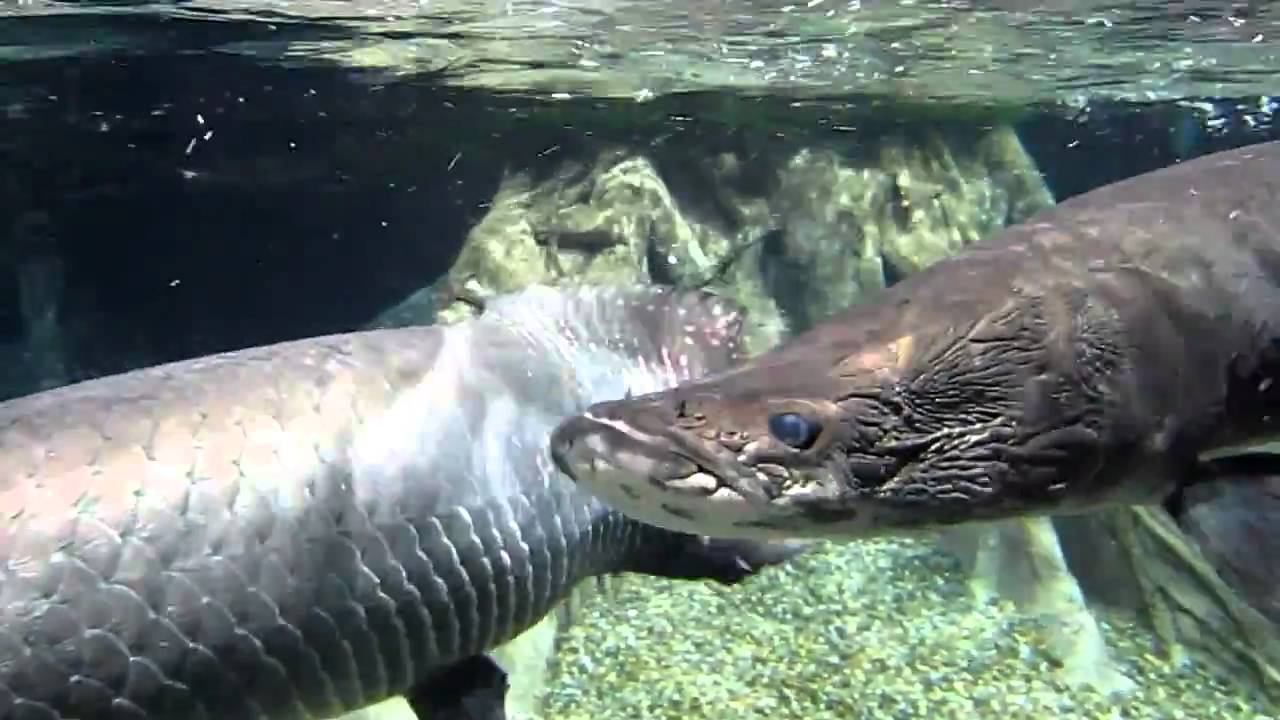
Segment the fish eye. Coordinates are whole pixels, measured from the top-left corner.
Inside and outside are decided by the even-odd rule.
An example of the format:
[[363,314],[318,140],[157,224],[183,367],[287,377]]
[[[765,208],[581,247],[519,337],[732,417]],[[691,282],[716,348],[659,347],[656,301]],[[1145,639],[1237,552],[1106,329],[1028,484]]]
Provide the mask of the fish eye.
[[768,418],[768,429],[771,435],[779,441],[794,449],[805,450],[811,448],[821,430],[821,425],[816,421],[803,415],[792,412],[785,412],[772,415]]

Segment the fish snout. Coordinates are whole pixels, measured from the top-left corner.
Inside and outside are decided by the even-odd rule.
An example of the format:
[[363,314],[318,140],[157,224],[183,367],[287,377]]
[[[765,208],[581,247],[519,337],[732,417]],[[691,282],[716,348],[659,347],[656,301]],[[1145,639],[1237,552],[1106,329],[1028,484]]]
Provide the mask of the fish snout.
[[769,510],[769,495],[750,471],[711,471],[673,441],[669,434],[650,436],[623,421],[597,416],[594,409],[562,421],[550,434],[550,451],[557,468],[587,492],[630,517],[656,526],[687,533],[741,535],[753,537],[761,532],[758,528],[740,527],[736,524]]
[[[549,442],[551,456],[556,467],[583,490],[612,507],[633,516],[638,512],[642,520],[652,512],[654,490],[645,476],[641,455],[630,453],[629,462],[624,462],[621,447],[627,444],[626,433],[605,420],[583,413],[564,420],[552,431]],[[634,466],[625,469],[624,463]]]
[[558,469],[572,480],[595,491],[596,475],[605,470],[621,473],[637,478],[659,482],[687,476],[698,470],[697,464],[664,449],[662,438],[647,436],[618,421],[588,413],[571,417],[561,422],[552,432],[549,444],[553,461]]

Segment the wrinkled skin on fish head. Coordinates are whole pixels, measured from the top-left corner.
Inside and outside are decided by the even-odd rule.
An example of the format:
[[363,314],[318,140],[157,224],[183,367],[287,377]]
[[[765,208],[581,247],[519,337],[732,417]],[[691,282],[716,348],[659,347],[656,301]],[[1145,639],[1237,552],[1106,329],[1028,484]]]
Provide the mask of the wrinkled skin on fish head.
[[[1065,345],[1051,341],[1036,312],[1011,312],[1005,306],[983,314],[966,326],[913,324],[916,334],[865,333],[856,338],[803,337],[738,368],[660,392],[598,404],[561,424],[552,436],[553,454],[564,472],[622,511],[645,521],[673,529],[732,537],[866,537],[1113,502],[1122,490],[1144,499],[1155,490],[1135,480],[1121,488],[1104,488],[1095,479],[1104,452],[1091,419],[1082,409],[1090,402],[1078,366],[1052,357]],[[1110,374],[1104,357],[1095,371]]]
[[666,391],[593,405],[586,413],[561,425],[552,439],[553,451],[567,473],[623,511],[672,528],[699,528],[749,537],[812,536],[818,526],[830,530],[815,534],[863,534],[876,527],[902,523],[876,516],[910,500],[926,486],[910,479],[899,489],[887,484],[903,471],[898,447],[905,439],[898,398],[902,377],[891,345],[879,352],[825,357],[812,353],[770,353],[739,369]]
[[1160,503],[1176,515],[1188,487],[1238,478],[1243,483],[1280,474],[1280,453],[1247,451],[1280,438],[1280,214],[1274,201],[1280,145],[1268,144],[1196,159],[1076,196],[913,274],[738,366],[651,395],[594,405],[560,424],[553,434],[553,456],[566,473],[631,516],[673,529],[719,536],[853,537],[934,529],[957,524]]

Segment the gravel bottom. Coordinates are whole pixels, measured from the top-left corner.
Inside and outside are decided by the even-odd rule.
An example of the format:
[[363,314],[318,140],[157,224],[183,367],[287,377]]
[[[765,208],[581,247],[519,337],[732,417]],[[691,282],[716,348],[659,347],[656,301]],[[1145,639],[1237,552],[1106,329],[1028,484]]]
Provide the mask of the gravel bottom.
[[1116,663],[1139,687],[1118,701],[1087,689],[1068,689],[1054,677],[1055,664],[1041,646],[1036,621],[1020,615],[1007,603],[980,604],[971,597],[959,565],[925,540],[893,540],[825,547],[728,589],[706,584],[630,577],[605,598],[594,598],[562,634],[546,700],[545,717],[561,720],[761,719],[847,720],[998,717],[1003,720],[1057,718],[1266,719],[1280,717],[1279,710],[1194,664],[1178,668],[1158,657],[1153,638],[1141,626],[1100,615],[1102,628]]

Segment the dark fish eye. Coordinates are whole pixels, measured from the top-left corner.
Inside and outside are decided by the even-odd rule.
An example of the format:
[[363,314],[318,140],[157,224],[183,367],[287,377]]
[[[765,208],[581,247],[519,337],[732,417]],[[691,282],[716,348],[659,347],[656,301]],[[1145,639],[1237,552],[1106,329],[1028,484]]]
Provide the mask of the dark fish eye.
[[768,429],[771,435],[779,441],[792,448],[799,450],[805,450],[812,447],[822,428],[817,421],[793,411],[771,415],[768,420]]

